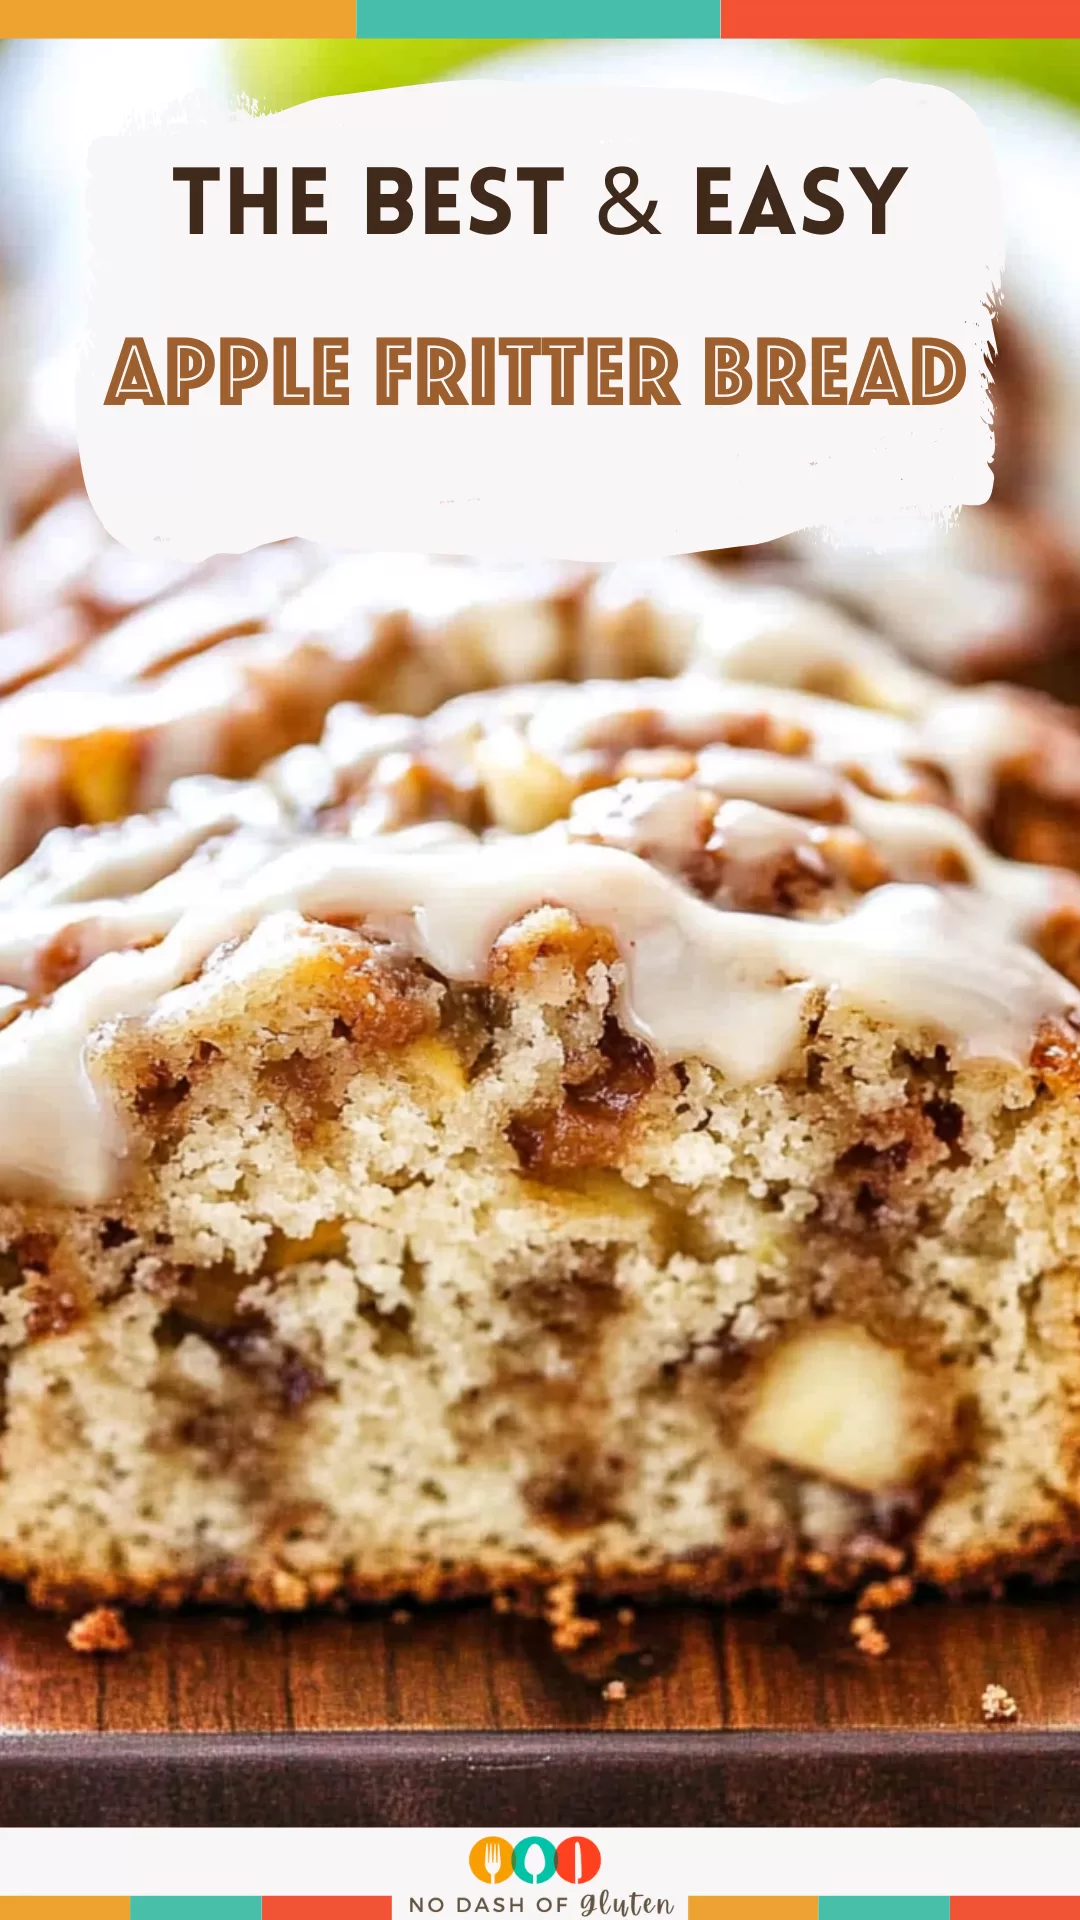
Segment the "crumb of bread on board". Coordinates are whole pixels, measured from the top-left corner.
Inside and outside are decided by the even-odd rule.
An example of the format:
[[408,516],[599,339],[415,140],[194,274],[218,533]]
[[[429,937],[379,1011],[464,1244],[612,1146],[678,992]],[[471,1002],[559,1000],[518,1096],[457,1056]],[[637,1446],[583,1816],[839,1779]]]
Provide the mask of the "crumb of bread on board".
[[71,1624],[66,1636],[68,1645],[78,1653],[124,1653],[131,1649],[132,1643],[120,1612],[113,1607],[99,1606],[84,1614]]
[[984,1688],[981,1699],[981,1709],[984,1720],[989,1723],[1000,1723],[1014,1721],[1018,1718],[1018,1708],[1015,1700],[1004,1687],[996,1683],[989,1683]]
[[905,1604],[911,1599],[914,1589],[914,1584],[911,1578],[905,1575],[897,1575],[889,1578],[870,1582],[860,1593],[857,1603],[857,1610],[869,1612],[886,1611]]
[[601,1630],[599,1620],[578,1613],[576,1584],[567,1577],[553,1585],[545,1594],[544,1617],[551,1629],[552,1648],[560,1652],[575,1652],[589,1639],[594,1638]]
[[873,1658],[880,1658],[889,1651],[889,1642],[886,1636],[877,1625],[873,1615],[868,1612],[858,1612],[852,1619],[849,1630],[859,1652]]

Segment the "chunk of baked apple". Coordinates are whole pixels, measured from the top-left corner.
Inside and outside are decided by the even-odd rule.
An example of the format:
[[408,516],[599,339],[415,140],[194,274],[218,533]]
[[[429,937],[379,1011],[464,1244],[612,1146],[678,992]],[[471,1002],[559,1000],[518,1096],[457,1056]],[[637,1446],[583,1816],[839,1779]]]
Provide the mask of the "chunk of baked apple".
[[872,1495],[912,1483],[941,1439],[941,1410],[927,1402],[928,1383],[899,1350],[876,1339],[859,1326],[837,1321],[822,1323],[793,1334],[769,1356],[758,1378],[756,1397],[744,1427],[743,1440],[755,1450],[795,1468]]

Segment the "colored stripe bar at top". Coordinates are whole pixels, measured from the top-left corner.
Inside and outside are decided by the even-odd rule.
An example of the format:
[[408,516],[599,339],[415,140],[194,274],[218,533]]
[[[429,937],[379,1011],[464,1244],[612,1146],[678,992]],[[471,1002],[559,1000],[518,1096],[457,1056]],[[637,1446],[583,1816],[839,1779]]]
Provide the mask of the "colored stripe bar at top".
[[183,0],[172,0],[149,15],[144,0],[0,0],[0,37],[145,37],[149,35],[218,38],[448,38],[478,39],[771,38],[1069,38],[1078,33],[1078,0],[964,0],[448,0],[298,0]]

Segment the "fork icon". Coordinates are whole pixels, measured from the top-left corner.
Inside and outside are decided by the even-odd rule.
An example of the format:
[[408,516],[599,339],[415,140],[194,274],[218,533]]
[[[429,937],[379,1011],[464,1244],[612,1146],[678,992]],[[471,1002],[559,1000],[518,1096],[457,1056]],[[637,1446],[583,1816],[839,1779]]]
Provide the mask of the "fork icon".
[[502,1866],[502,1850],[497,1842],[489,1842],[484,1848],[484,1868],[489,1877],[490,1884],[495,1885]]

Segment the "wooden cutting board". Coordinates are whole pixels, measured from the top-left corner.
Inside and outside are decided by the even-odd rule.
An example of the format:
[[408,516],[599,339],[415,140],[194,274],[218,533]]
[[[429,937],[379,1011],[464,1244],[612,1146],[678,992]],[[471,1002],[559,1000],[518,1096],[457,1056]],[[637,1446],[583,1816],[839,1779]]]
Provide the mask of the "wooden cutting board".
[[[130,1616],[134,1648],[127,1656],[77,1656],[66,1647],[64,1621],[31,1612],[13,1598],[0,1607],[0,1821],[24,1824],[544,1824],[1071,1824],[1080,1822],[1080,1594],[1067,1592],[994,1602],[926,1602],[880,1618],[892,1644],[883,1659],[862,1656],[850,1642],[850,1609],[831,1605],[803,1615],[774,1610],[640,1609],[631,1623],[606,1609],[601,1634],[574,1656],[554,1653],[544,1624],[471,1606],[395,1617],[385,1612],[280,1620],[218,1615]],[[980,1700],[988,1682],[1003,1685],[1019,1703],[1016,1723],[987,1727]],[[625,1701],[603,1697],[613,1678],[626,1685]]]

